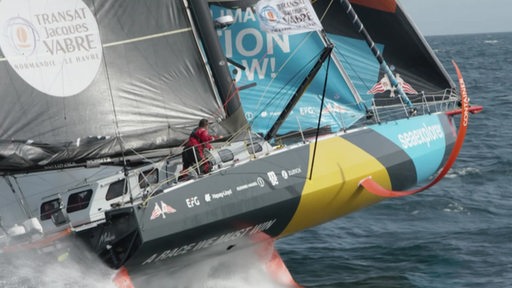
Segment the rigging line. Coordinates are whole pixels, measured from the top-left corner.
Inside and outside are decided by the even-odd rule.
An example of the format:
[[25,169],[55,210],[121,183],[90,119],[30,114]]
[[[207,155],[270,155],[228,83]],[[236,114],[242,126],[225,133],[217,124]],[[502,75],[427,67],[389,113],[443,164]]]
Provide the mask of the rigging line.
[[258,104],[257,103],[256,108],[258,108],[263,98],[266,94],[271,85],[277,77],[286,66],[291,60],[298,52],[299,50],[306,42],[312,35],[316,35],[315,32],[309,32],[307,36],[295,47],[295,49],[284,62],[275,73],[275,77],[272,77],[271,79],[265,88],[261,96],[260,97]]
[[[228,92],[229,96],[226,99],[223,104],[224,109],[226,110],[227,108],[228,103],[230,102],[235,95],[239,95],[239,90],[237,84],[236,86],[236,82],[233,78],[232,84]],[[221,112],[221,111],[218,111],[219,115]],[[220,106],[219,109],[220,110]]]
[[[278,103],[279,100],[281,104],[282,103],[287,103],[288,100],[283,98],[277,97],[279,95],[283,93],[284,93],[285,88],[288,87],[286,91],[290,91],[294,85],[288,85],[293,82],[299,84],[301,84],[297,81],[299,80],[300,73],[301,72],[297,73],[286,83],[274,94],[275,96],[270,99],[259,111],[256,115],[251,122],[252,123],[261,116],[261,113],[272,105]],[[304,69],[299,69],[299,71],[307,71],[306,68],[307,67],[314,63],[314,61],[320,57],[321,53],[321,50],[319,53],[315,55],[302,67]],[[270,122],[271,120],[272,119],[267,120]]]
[[[29,210],[31,210],[26,207],[26,204],[23,199],[23,197],[18,197],[18,194],[14,188],[14,186],[9,178],[9,177],[13,177],[14,181],[15,180],[17,179],[13,176],[3,176],[4,179],[13,193],[14,195],[14,197],[18,203],[19,207],[25,212],[25,217],[26,215],[28,219],[32,218]],[[20,194],[23,194],[20,187],[18,183],[17,182],[18,187],[20,190]]]
[[[115,121],[115,129],[116,139],[120,139],[121,137],[120,129],[119,124],[117,112],[114,98],[113,93],[112,85],[109,72],[108,64],[107,64],[105,51],[106,50],[102,49],[103,65],[104,63],[105,72],[108,88],[109,94],[111,101]],[[125,152],[125,148],[121,139],[119,144],[121,152],[121,156],[123,160],[123,167],[125,178],[127,178],[128,174],[126,158]],[[130,200],[133,205],[133,197],[130,189],[129,194],[130,192]],[[144,38],[149,36],[144,36],[146,37],[141,37],[132,39],[127,41],[132,41],[136,39],[140,41],[139,39]],[[96,13],[97,9],[95,4],[93,0],[94,13]],[[101,29],[102,28],[98,27],[99,31],[101,35]],[[108,47],[104,45],[103,48]],[[118,41],[113,43],[119,43]]]
[[27,206],[27,201],[25,197],[24,193],[15,175],[11,176],[16,184],[20,193],[20,197],[24,207],[24,209],[26,209],[27,216],[30,218],[34,217],[33,216],[31,211],[30,208],[30,207]]
[[[364,99],[362,98],[355,85],[344,66],[344,65],[340,59],[338,59],[337,54],[344,55],[340,52],[331,56],[334,61],[334,63],[351,92],[354,99],[360,108],[361,103],[367,110]],[[325,10],[319,20],[322,22],[327,15],[331,8],[335,0],[331,0],[328,4]],[[327,43],[331,43],[331,41],[327,35],[327,32],[324,30],[320,31],[317,31],[322,40]],[[317,0],[313,0],[312,3],[313,4],[317,2]],[[338,52],[340,50],[335,47],[335,48]]]
[[330,44],[324,48],[319,58],[311,70],[306,77],[301,83],[293,95],[276,120],[275,120],[273,125],[264,137],[265,141],[275,137],[279,129],[290,114],[295,106],[300,100],[322,67],[325,61],[330,55],[332,52],[333,46],[334,45]]
[[407,105],[411,110],[406,112],[407,116],[412,116],[416,113],[416,109],[407,96],[403,90],[402,86],[397,80],[380,52],[377,48],[374,41],[369,34],[350,3],[349,0],[341,0],[341,4],[345,6],[346,12],[351,18],[352,23],[354,27],[361,36],[365,41],[374,55],[374,57],[379,61],[380,67],[385,73],[388,77],[393,87],[395,87],[398,92],[399,96]]
[[313,170],[314,170],[314,166],[316,155],[317,146],[320,128],[321,124],[322,112],[325,101],[326,90],[327,88],[327,84],[329,73],[329,69],[331,60],[331,56],[329,52],[329,57],[327,61],[326,74],[324,81],[324,84],[320,109],[318,120],[317,129],[315,137],[315,141],[312,158],[311,168],[310,173],[309,180],[312,180]]
[[[321,21],[319,22],[323,21],[323,20],[326,16],[332,5],[334,1],[335,0],[331,0],[328,5],[326,9],[322,15],[319,20]],[[315,1],[312,1],[312,5],[313,4],[318,1],[317,0],[313,0]]]
[[[174,181],[179,179],[174,176],[172,176],[160,181],[155,186],[155,187],[147,196],[142,202],[141,204],[144,208],[145,207],[149,201],[157,191],[161,188],[166,184]],[[225,141],[223,146],[219,147],[221,148],[227,146],[234,141],[232,140],[235,139],[240,135],[250,128],[250,124],[247,123],[237,131],[236,132],[232,134],[232,136]],[[209,156],[204,159],[197,164],[195,164],[189,167],[190,169],[194,170],[207,161],[213,160],[214,158],[213,156]],[[180,171],[178,177],[182,175]],[[191,149],[194,147],[189,147],[191,148],[185,148],[187,149]],[[169,158],[173,158],[170,155]]]
[[[332,119],[334,121],[341,127],[342,127],[344,131],[345,130],[349,127],[345,127],[345,122],[342,114],[338,118],[335,113],[337,111],[333,111],[327,106],[324,111],[328,113],[328,114]],[[342,103],[338,103],[349,108],[350,109],[358,110],[357,109],[357,107],[354,106],[356,105],[350,104]],[[322,101],[323,96],[317,95],[320,101]],[[355,107],[355,108],[350,107],[353,106]],[[341,118],[341,122],[340,120]]]
[[367,85],[363,78],[359,72],[358,69],[356,69],[350,60],[344,52],[343,54],[337,46],[335,49],[335,50],[339,52],[335,54],[342,56],[341,57],[350,68],[351,72],[355,74],[359,80],[363,83],[366,89],[369,90],[371,89],[371,86]]

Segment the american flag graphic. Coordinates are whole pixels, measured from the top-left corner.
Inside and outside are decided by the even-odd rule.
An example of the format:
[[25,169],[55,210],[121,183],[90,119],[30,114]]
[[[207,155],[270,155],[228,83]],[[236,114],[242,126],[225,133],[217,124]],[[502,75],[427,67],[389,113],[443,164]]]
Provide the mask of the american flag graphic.
[[[393,87],[392,86],[387,75],[384,75],[382,79],[373,86],[367,93],[369,94],[373,94],[382,93],[386,91],[390,90],[391,92],[390,96],[393,97],[395,88]],[[401,78],[400,74],[396,74],[396,79],[399,85],[401,86],[404,93],[409,94],[418,94],[418,93],[410,84],[406,82]]]
[[171,206],[167,204],[162,201],[161,200],[161,205],[163,213],[172,214],[170,213],[175,213],[176,211],[176,209],[175,209]]
[[378,82],[366,93],[371,94],[373,94],[382,93],[386,91],[386,90],[383,85],[379,82]]
[[161,216],[165,219],[166,218],[165,214],[171,214],[176,212],[176,209],[175,209],[171,206],[167,204],[162,201],[160,201],[160,205],[157,203],[156,203],[151,215],[150,220],[153,220]]
[[161,209],[157,203],[155,203],[155,207],[152,212],[150,219],[151,220],[153,220],[157,218],[161,215],[163,215],[163,218],[165,218],[165,213],[164,215]]
[[399,74],[396,74],[396,77],[397,81],[402,88],[404,92],[404,93],[409,94],[418,94],[418,92],[408,83],[403,80]]
[[367,93],[369,94],[373,94],[382,93],[388,90],[393,90],[390,88],[392,88],[391,84],[387,75],[384,75],[382,79],[373,86]]

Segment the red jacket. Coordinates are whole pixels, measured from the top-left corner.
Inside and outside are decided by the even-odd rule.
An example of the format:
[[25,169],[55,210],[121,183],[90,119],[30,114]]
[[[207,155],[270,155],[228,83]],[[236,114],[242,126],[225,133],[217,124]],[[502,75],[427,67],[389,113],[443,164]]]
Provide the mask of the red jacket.
[[215,139],[216,138],[210,135],[209,134],[208,130],[204,128],[198,127],[191,133],[187,143],[185,145],[189,147],[196,146],[198,149],[200,156],[203,157],[203,152],[204,148],[211,149],[212,149],[212,147],[209,142]]

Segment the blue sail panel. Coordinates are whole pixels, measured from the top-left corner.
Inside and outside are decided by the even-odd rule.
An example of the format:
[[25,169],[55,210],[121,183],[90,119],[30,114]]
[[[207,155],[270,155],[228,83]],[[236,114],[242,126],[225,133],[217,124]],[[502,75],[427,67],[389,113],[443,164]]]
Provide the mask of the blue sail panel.
[[[332,34],[328,34],[328,36],[335,45],[334,52],[343,65],[345,70],[349,76],[359,95],[363,100],[367,107],[371,107],[372,105],[373,94],[368,93],[373,83],[379,82],[380,65],[371,53],[366,42],[363,40]],[[383,53],[384,49],[384,45],[376,43],[376,47]]]
[[[315,32],[288,35],[270,34],[261,30],[257,17],[251,9],[231,9],[210,5],[214,19],[221,16],[232,15],[236,21],[229,27],[218,31],[219,39],[227,57],[235,62],[244,66],[245,70],[232,66],[233,77],[237,82],[237,87],[243,87],[251,84],[256,86],[239,91],[243,107],[247,117],[255,131],[263,133],[268,131],[298,87],[314,65],[325,46],[319,34]],[[325,63],[289,116],[279,130],[278,135],[301,129],[316,128],[318,124],[318,113],[321,108],[321,101],[324,89],[325,76],[328,76],[321,126],[328,126],[334,131],[350,126],[364,115],[365,111],[357,102],[337,66],[332,61],[329,65]]]

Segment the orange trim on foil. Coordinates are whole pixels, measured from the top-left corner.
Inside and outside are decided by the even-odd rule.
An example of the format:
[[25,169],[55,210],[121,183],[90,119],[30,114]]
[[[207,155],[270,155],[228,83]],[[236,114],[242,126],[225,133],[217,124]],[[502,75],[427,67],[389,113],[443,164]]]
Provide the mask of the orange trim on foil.
[[[475,106],[471,106],[468,110],[469,113],[474,114],[480,113],[483,109],[483,107],[479,105]],[[458,115],[462,114],[462,109],[456,109],[458,110],[454,110],[446,112],[446,116],[447,115],[451,116]]]
[[135,288],[128,273],[128,271],[123,265],[118,271],[114,277],[113,280],[114,283],[117,288]]
[[48,236],[36,241],[25,243],[8,246],[1,250],[5,253],[11,253],[23,250],[34,249],[41,248],[49,245],[53,242],[67,236],[71,234],[71,229],[69,228],[67,229],[62,231]]
[[393,198],[407,196],[421,192],[431,187],[440,181],[449,171],[456,159],[462,147],[465,137],[469,120],[470,106],[464,81],[461,73],[455,61],[452,61],[458,76],[461,98],[462,107],[460,110],[461,115],[458,135],[453,149],[444,167],[434,180],[425,186],[413,190],[399,191],[388,190],[376,182],[370,177],[363,179],[360,183],[364,188],[375,195],[387,198]]
[[281,257],[275,248],[275,240],[270,236],[263,232],[259,232],[251,236],[252,241],[254,241],[258,245],[257,255],[264,261],[266,261],[266,268],[270,275],[279,285],[278,287],[282,286],[292,288],[304,288],[296,282],[293,278]]
[[380,1],[372,0],[350,0],[350,3],[359,5],[391,13],[394,13],[396,10],[397,4],[395,0],[378,0]]

